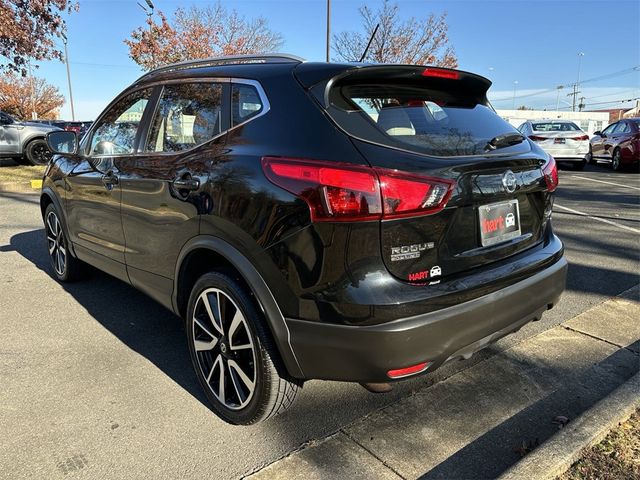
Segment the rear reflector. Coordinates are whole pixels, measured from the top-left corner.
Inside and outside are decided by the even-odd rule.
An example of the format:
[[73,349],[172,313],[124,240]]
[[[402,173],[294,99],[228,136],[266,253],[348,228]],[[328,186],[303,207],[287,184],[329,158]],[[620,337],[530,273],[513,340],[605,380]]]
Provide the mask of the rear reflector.
[[459,79],[459,74],[457,71],[437,68],[427,68],[423,71],[422,76],[429,77],[433,77],[457,80]]
[[395,379],[400,378],[419,373],[425,370],[429,366],[431,362],[425,362],[412,366],[400,369],[390,370],[387,373],[388,377]]
[[549,192],[552,192],[556,190],[559,181],[558,176],[557,164],[553,156],[549,155],[549,159],[545,165],[543,169],[544,178]]
[[391,170],[333,162],[275,157],[263,157],[262,164],[266,176],[271,182],[301,198],[309,205],[312,222],[331,221],[356,221],[388,219],[433,214],[443,209],[451,195],[455,183],[449,180],[427,177]]

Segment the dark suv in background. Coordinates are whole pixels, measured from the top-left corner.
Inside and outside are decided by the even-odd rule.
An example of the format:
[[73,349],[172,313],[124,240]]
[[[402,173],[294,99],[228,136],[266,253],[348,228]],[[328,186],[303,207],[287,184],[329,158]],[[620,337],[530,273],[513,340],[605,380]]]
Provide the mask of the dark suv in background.
[[228,423],[247,424],[263,420],[289,406],[305,380],[320,379],[361,382],[371,390],[384,390],[389,382],[433,371],[447,362],[468,356],[540,316],[557,302],[564,288],[567,267],[561,241],[552,233],[551,211],[558,179],[555,160],[497,116],[487,102],[488,79],[466,72],[420,66],[314,63],[283,55],[202,60],[167,66],[144,75],[109,105],[79,144],[74,132],[50,133],[49,144],[57,154],[45,173],[41,202],[48,250],[56,277],[63,282],[77,278],[86,262],[140,289],[184,319],[192,361],[199,380],[215,412]]

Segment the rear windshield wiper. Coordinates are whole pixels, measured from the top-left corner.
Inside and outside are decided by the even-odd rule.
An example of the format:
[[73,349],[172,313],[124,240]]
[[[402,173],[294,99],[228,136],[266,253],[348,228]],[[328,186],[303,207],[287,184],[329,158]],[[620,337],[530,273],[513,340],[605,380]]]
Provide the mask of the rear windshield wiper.
[[490,140],[484,147],[485,151],[489,151],[501,148],[518,144],[524,141],[525,137],[521,134],[516,132],[511,132],[499,135]]

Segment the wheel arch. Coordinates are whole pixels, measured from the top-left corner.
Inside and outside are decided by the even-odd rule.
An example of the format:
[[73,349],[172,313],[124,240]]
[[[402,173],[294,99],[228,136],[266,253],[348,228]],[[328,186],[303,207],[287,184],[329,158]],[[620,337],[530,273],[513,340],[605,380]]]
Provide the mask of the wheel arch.
[[41,215],[44,221],[45,210],[52,203],[59,214],[59,216],[66,238],[69,239],[68,247],[74,257],[77,257],[74,248],[73,244],[70,240],[68,225],[67,226],[65,213],[60,200],[51,187],[47,186],[44,186],[41,192],[40,199],[40,205]]
[[185,319],[188,301],[193,285],[202,274],[212,270],[221,270],[229,272],[238,278],[248,289],[252,293],[265,317],[267,325],[272,334],[285,367],[291,376],[300,379],[305,378],[290,343],[290,334],[282,313],[271,291],[261,275],[249,260],[236,248],[221,238],[208,235],[202,235],[190,239],[180,252],[176,265],[172,301],[173,309],[181,318]]

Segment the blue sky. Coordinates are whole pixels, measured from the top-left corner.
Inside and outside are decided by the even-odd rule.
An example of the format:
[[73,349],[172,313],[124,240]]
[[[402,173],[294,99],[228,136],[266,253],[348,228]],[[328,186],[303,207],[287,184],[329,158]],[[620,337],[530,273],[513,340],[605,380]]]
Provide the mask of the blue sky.
[[[490,96],[496,108],[512,108],[514,85],[517,97],[533,93],[530,97],[516,98],[516,105],[554,108],[558,98],[555,91],[544,94],[538,92],[576,81],[578,66],[578,52],[583,52],[580,78],[586,80],[625,70],[640,65],[640,4],[637,0],[603,1],[551,0],[510,0],[488,1],[458,0],[440,1],[418,0],[398,0],[402,17],[425,17],[430,13],[448,12],[449,35],[459,61],[459,68],[484,75],[494,81]],[[108,102],[141,74],[141,70],[128,56],[128,49],[123,42],[137,26],[144,24],[144,14],[134,0],[80,0],[80,11],[68,17],[69,54],[77,119],[94,119]],[[326,0],[223,0],[223,4],[249,17],[261,15],[267,18],[272,29],[281,33],[284,39],[283,51],[301,56],[309,60],[324,60]],[[633,72],[583,84],[582,91],[592,109],[614,107],[616,100],[640,97],[640,69]],[[357,29],[360,24],[358,8],[366,0],[332,0],[332,32]],[[68,92],[64,63],[42,62],[35,74],[45,77],[67,96]],[[170,14],[179,6],[206,3],[155,0],[156,8]],[[563,89],[560,96],[560,107],[568,108],[569,89]],[[71,118],[68,102],[61,111],[62,118]]]

